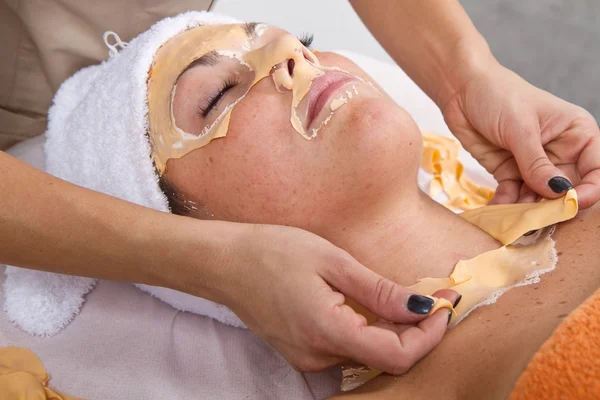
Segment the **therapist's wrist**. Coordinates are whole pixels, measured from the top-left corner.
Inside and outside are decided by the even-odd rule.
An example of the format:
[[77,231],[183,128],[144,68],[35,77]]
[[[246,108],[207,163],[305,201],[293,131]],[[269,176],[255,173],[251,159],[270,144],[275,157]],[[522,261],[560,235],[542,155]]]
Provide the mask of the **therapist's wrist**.
[[499,64],[493,55],[485,39],[478,33],[458,40],[452,48],[449,56],[440,78],[438,90],[433,94],[432,99],[438,106],[443,111],[448,103],[472,80],[495,69]]
[[230,274],[234,274],[239,263],[236,244],[246,233],[248,225],[221,221],[208,221],[168,214],[164,214],[161,221],[155,221],[153,232],[145,235],[144,243],[142,247],[146,249],[148,262],[147,267],[148,284],[165,287],[183,292],[222,304],[228,290],[227,284]]

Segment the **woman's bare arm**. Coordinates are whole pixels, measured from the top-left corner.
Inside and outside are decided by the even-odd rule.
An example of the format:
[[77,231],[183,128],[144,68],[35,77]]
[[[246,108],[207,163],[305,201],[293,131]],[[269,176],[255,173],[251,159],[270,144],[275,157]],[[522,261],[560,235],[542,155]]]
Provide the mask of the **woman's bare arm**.
[[463,146],[499,183],[493,203],[514,203],[538,197],[557,198],[572,186],[577,190],[581,209],[588,208],[600,200],[600,131],[594,117],[583,109],[535,87],[502,65],[495,59],[482,35],[478,32],[458,0],[349,0],[368,28],[393,58],[439,107],[450,130],[459,140]]
[[401,67],[438,105],[445,104],[458,86],[476,70],[485,66],[492,55],[486,41],[473,24],[458,0],[411,0],[389,1],[349,0],[353,7],[363,22],[379,42]]
[[[113,280],[142,283],[175,288],[178,281],[188,280],[190,276],[195,276],[196,285],[193,289],[196,295],[211,298],[215,297],[202,282],[210,282],[218,278],[211,275],[211,260],[218,259],[217,249],[222,248],[226,238],[232,238],[241,226],[194,220],[156,211],[74,185],[43,172],[5,153],[0,151],[0,169],[2,173],[0,186],[0,263],[59,273]],[[206,266],[191,271],[192,264]],[[194,274],[185,277],[186,273]]]
[[[152,210],[74,185],[47,174],[5,153],[0,152],[0,263],[53,272],[169,287],[227,305],[257,334],[271,343],[294,365],[303,370],[317,371],[348,357],[370,363],[390,372],[406,369],[438,344],[446,328],[447,312],[442,309],[429,318],[411,313],[397,304],[406,304],[412,292],[380,277],[356,261],[347,253],[321,238],[308,232],[288,227],[197,220]],[[404,341],[399,341],[397,335],[382,329],[363,329],[364,319],[343,305],[344,297],[330,288],[329,283],[377,314],[398,322],[423,320]],[[381,291],[395,294],[382,296]]]

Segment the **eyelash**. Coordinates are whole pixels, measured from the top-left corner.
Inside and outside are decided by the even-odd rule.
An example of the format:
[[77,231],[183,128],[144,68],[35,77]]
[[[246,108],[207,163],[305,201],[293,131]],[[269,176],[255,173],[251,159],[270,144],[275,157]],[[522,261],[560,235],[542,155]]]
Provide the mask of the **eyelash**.
[[299,40],[302,44],[304,47],[308,48],[312,45],[314,38],[314,34],[310,33],[303,33]]
[[222,84],[221,88],[212,95],[207,98],[202,104],[198,106],[197,112],[203,117],[207,117],[216,107],[219,103],[222,98],[226,95],[228,91],[238,85],[240,83],[234,78],[230,77],[225,81]]
[[[236,86],[239,82],[232,78],[228,78],[228,80],[223,82],[222,87],[216,92],[204,101],[202,105],[199,105],[197,110],[198,114],[204,118],[208,116],[215,108],[228,91]],[[298,39],[304,47],[308,48],[312,45],[314,38],[314,34],[309,33],[305,33]]]

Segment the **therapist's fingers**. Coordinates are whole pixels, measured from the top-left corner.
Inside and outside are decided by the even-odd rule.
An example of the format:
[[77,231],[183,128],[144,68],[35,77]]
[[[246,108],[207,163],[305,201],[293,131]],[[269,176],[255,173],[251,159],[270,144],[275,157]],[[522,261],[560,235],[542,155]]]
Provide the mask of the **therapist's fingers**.
[[492,199],[490,200],[489,205],[500,204],[511,204],[516,202],[519,198],[520,190],[522,185],[522,181],[518,180],[507,179],[507,180],[500,181],[498,186]]
[[320,274],[327,283],[365,307],[379,317],[397,323],[415,323],[424,319],[433,307],[434,302],[431,298],[421,295],[375,273],[359,263],[353,258],[349,256],[346,262],[334,262],[321,270]]
[[590,207],[600,200],[600,132],[596,124],[592,129],[591,137],[580,154],[577,163],[577,172],[581,180],[577,182],[576,189],[578,196],[580,208],[584,209]]
[[420,322],[416,326],[412,326],[398,334],[390,330],[375,326],[363,326],[344,331],[345,340],[341,344],[342,348],[340,350],[350,358],[354,360],[394,375],[399,375],[408,371],[411,367],[439,344],[446,330],[448,319],[448,309],[441,309],[431,316]]
[[591,172],[585,176],[575,188],[577,192],[579,205],[580,209],[585,209],[590,207],[597,203],[600,199],[600,169]]
[[518,202],[519,203],[533,203],[537,201],[539,197],[539,195],[532,190],[526,183],[525,183],[521,185],[521,187]]
[[554,165],[549,159],[547,154],[542,145],[539,125],[534,123],[530,123],[522,125],[521,132],[516,133],[508,138],[510,142],[509,147],[513,154],[524,181],[533,191],[545,198],[558,198],[573,186],[561,170]]
[[[399,335],[415,325],[397,324],[392,322],[380,319],[372,324],[374,326],[385,329],[389,330]],[[456,307],[460,301],[462,297],[456,292],[452,290],[448,289],[440,289],[431,295],[438,298],[444,298],[450,301],[453,306]],[[450,316],[452,316],[451,310],[448,310]]]

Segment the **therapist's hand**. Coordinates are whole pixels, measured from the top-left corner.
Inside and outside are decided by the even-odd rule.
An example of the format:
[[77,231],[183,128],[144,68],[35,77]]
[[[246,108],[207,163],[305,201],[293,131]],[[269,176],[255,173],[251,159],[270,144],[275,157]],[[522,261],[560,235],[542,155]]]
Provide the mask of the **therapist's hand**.
[[[273,346],[297,369],[309,372],[320,371],[349,358],[393,374],[402,374],[437,345],[445,334],[449,311],[443,308],[428,318],[408,310],[408,299],[413,292],[379,276],[359,263],[346,252],[314,234],[295,228],[279,226],[256,225],[251,235],[240,240],[235,253],[245,254],[244,263],[226,284],[225,295],[222,303],[230,307],[252,331]],[[368,326],[364,317],[345,304],[346,295],[384,319],[400,324],[380,323],[376,325],[385,327]],[[454,302],[457,296],[455,292],[446,290],[435,294]]]
[[446,122],[453,133],[460,141],[465,149],[474,156],[499,183],[493,203],[533,202],[539,195],[546,198],[556,198],[569,188],[569,182],[556,177],[565,177],[576,187],[581,208],[588,208],[600,199],[600,133],[596,121],[587,111],[552,95],[530,84],[511,71],[503,67],[492,59],[485,67],[458,86],[455,93],[446,104],[439,104]]

